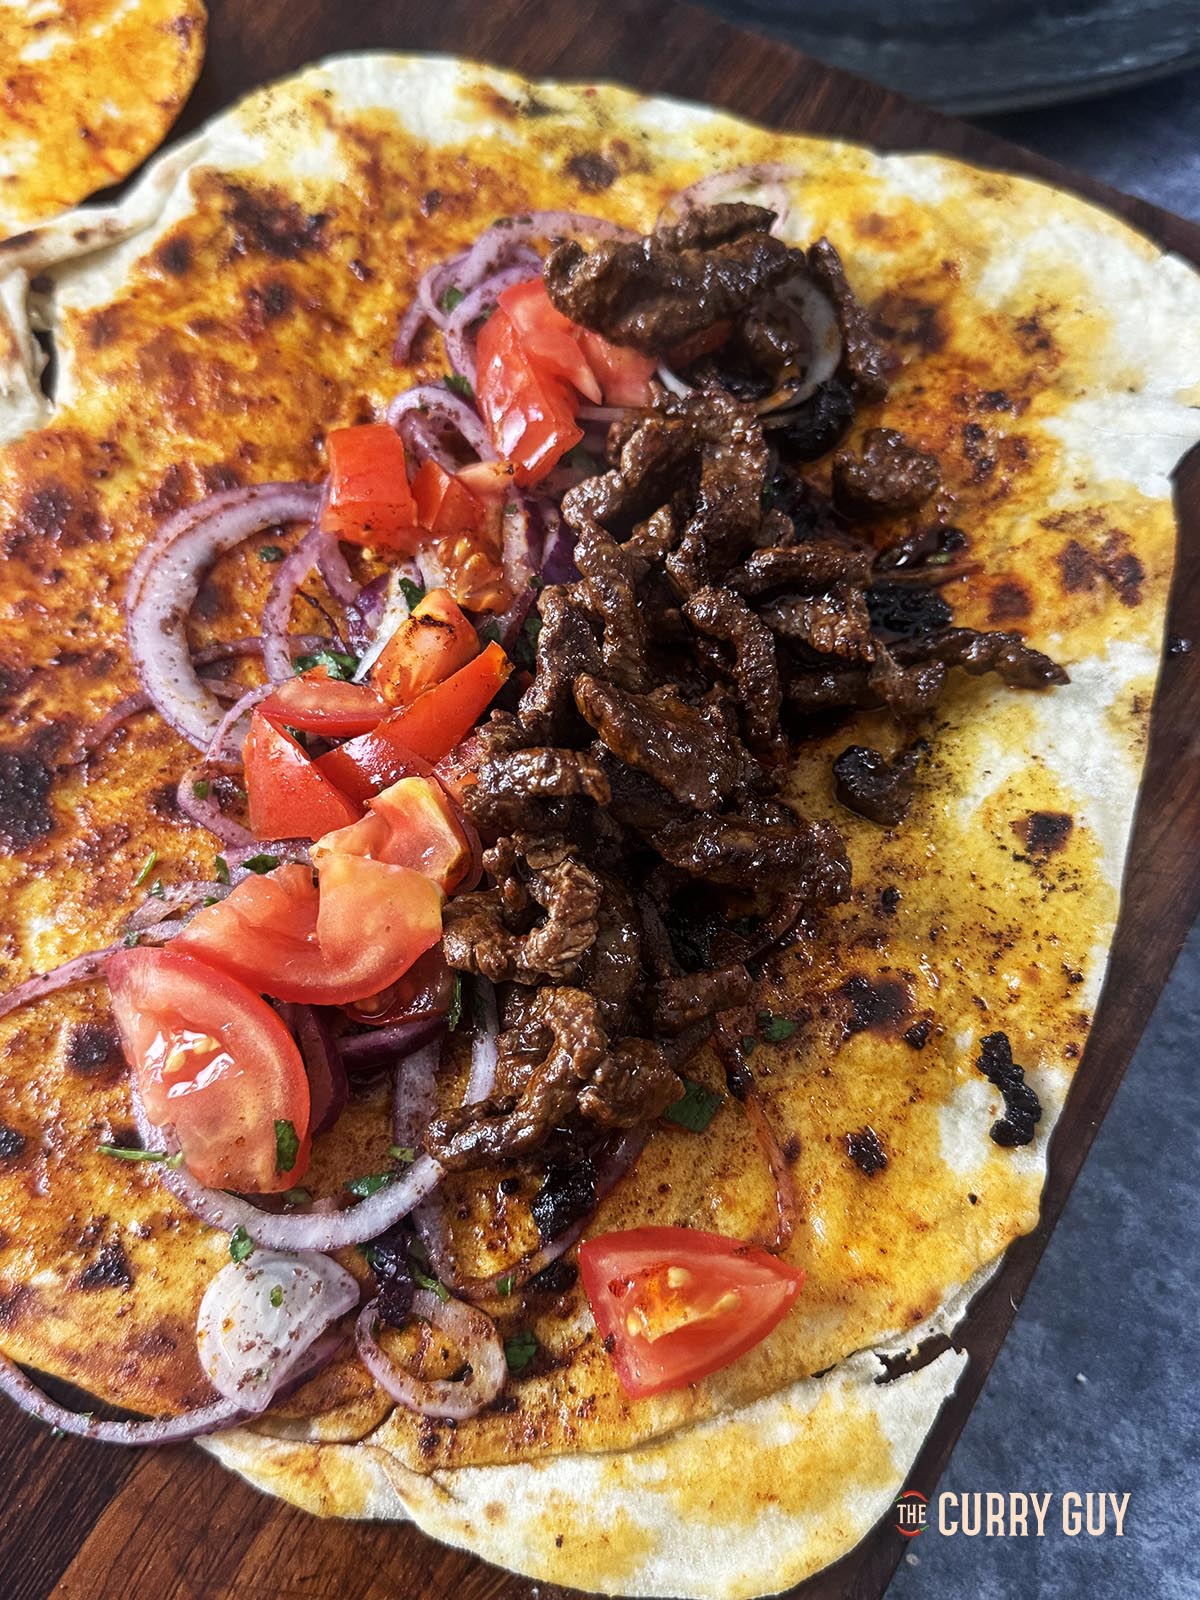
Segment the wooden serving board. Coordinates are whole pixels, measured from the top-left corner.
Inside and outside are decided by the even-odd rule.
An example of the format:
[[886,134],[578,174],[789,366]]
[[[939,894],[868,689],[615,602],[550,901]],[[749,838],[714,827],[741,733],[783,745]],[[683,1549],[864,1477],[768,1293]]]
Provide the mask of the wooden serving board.
[[[1039,176],[1098,200],[1171,248],[1200,263],[1200,228],[990,136],[670,0],[405,0],[211,0],[209,56],[182,128],[194,126],[250,88],[328,53],[367,48],[456,52],[535,74],[614,80],[723,106],[768,125],[845,137],[888,149],[930,149]],[[7,1486],[0,1526],[0,1591],[7,1600],[226,1600],[408,1600],[551,1600],[567,1593],[527,1582],[430,1542],[408,1525],[323,1522],[259,1495],[192,1446],[133,1453],[56,1437],[4,1405],[0,1479]],[[1111,972],[1087,1052],[1056,1134],[1039,1230],[1017,1243],[955,1340],[971,1351],[968,1370],[908,1480],[931,1496],[1200,903],[1200,694],[1197,657],[1180,654],[1166,659]],[[853,1553],[796,1591],[801,1600],[879,1600],[905,1544],[886,1519]],[[1182,549],[1171,612],[1171,635],[1200,636],[1200,452],[1195,452],[1177,477]]]

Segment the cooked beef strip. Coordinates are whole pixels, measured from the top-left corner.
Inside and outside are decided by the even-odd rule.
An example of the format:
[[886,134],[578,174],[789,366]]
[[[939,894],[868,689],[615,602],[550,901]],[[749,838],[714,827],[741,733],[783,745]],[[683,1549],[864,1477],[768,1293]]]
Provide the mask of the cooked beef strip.
[[870,747],[852,745],[842,752],[833,763],[834,788],[838,801],[850,810],[884,826],[894,827],[903,819],[911,803],[913,778],[922,755],[929,749],[926,742],[921,740],[889,759]]
[[872,564],[872,551],[840,541],[822,539],[811,542],[761,548],[750,552],[745,561],[726,576],[726,585],[745,596],[756,596],[782,587],[816,594],[842,584],[862,585],[869,580]]
[[875,658],[877,647],[871,629],[871,618],[861,589],[842,582],[822,594],[773,600],[763,606],[761,615],[766,626],[783,639],[804,644],[819,654],[837,656],[849,661],[869,662]]
[[582,672],[600,672],[602,665],[600,646],[589,618],[566,586],[546,586],[539,595],[538,612],[541,622],[536,649],[536,664],[533,682],[522,696],[519,706],[520,722],[541,740],[566,738],[577,721],[573,687],[575,677]]
[[735,317],[761,299],[763,293],[804,269],[804,256],[768,233],[775,214],[762,208],[741,204],[721,204],[698,210],[678,225],[661,228],[640,240],[602,243],[589,253],[573,240],[558,245],[546,261],[544,275],[549,297],[559,311],[615,342],[659,354],[718,321]]
[[907,444],[902,435],[893,429],[878,427],[867,430],[863,437],[860,459],[847,450],[834,457],[832,473],[833,502],[838,511],[854,520],[872,520],[918,510],[936,491],[940,483],[940,471],[936,458]]
[[796,821],[795,825],[760,823],[738,814],[690,818],[668,823],[653,837],[657,849],[669,863],[709,883],[778,892],[799,892],[814,903],[831,904],[845,899],[850,889],[850,867],[841,836],[830,823]]
[[719,804],[730,794],[738,778],[738,759],[723,721],[708,708],[689,707],[670,687],[663,686],[646,695],[627,692],[585,673],[575,680],[576,703],[582,716],[594,728],[604,745],[623,762],[648,775],[686,806],[702,812]]
[[[582,957],[598,935],[601,886],[596,876],[561,842],[533,845],[508,841],[508,850],[499,845],[485,855],[485,866],[502,879],[496,888],[459,895],[446,903],[443,921],[443,948],[448,964],[498,982],[511,979],[525,984],[559,983],[574,975]],[[545,912],[545,918],[524,932],[510,927],[511,919],[525,909],[531,901]]]
[[889,648],[900,665],[935,661],[960,666],[973,677],[994,671],[1009,687],[1034,690],[1070,682],[1066,671],[1045,654],[1025,645],[1020,635],[1014,632],[980,632],[965,628],[952,628],[930,635],[898,641]]
[[733,657],[728,670],[736,687],[747,745],[758,755],[773,757],[782,753],[783,737],[779,722],[781,694],[774,639],[767,625],[748,607],[743,599],[727,589],[708,587],[695,593],[683,608],[687,619],[699,633],[729,645]]
[[782,459],[789,462],[807,462],[816,460],[838,445],[849,431],[855,416],[854,400],[849,388],[835,377],[820,385],[806,401],[779,414],[768,423],[768,438]]
[[918,583],[874,583],[865,593],[872,626],[877,631],[897,638],[924,635],[941,630],[951,622],[953,613],[944,598],[930,588]]
[[745,966],[738,963],[729,966],[668,978],[655,985],[650,994],[650,1021],[654,1033],[675,1036],[697,1023],[713,1017],[719,1012],[748,1003],[753,986]]
[[866,313],[856,299],[847,279],[841,257],[828,239],[823,237],[811,246],[807,254],[808,271],[812,279],[828,296],[834,306],[842,341],[842,353],[838,373],[857,396],[867,401],[884,399],[888,389],[885,352],[873,333]]

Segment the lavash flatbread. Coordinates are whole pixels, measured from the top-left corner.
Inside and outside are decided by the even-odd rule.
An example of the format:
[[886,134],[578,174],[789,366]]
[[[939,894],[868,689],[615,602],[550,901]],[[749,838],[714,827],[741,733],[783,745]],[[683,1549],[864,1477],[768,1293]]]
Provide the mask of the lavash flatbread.
[[[856,147],[770,133],[700,108],[599,88],[538,84],[446,59],[338,59],[251,98],[155,165],[119,208],[61,220],[0,251],[0,438],[0,522],[8,553],[8,665],[26,778],[54,755],[39,723],[59,724],[62,743],[132,685],[120,642],[120,579],[158,514],[223,482],[318,475],[318,436],[444,366],[432,344],[413,374],[390,367],[391,332],[421,269],[471,240],[495,215],[560,204],[648,227],[668,193],[710,172],[760,160],[795,164],[789,237],[831,236],[902,361],[888,401],[859,420],[893,425],[939,456],[981,573],[949,593],[959,623],[1016,628],[1070,668],[1071,686],[1035,697],[974,680],[954,683],[929,730],[934,752],[905,825],[885,833],[836,806],[828,767],[850,730],[804,747],[794,793],[848,835],[856,892],[767,974],[760,1003],[799,1022],[792,1038],[754,1054],[761,1091],[791,1153],[804,1221],[788,1256],[809,1273],[800,1310],[745,1359],[694,1388],[633,1405],[623,1398],[578,1296],[545,1307],[535,1331],[558,1363],[516,1384],[517,1409],[448,1429],[393,1412],[350,1362],[265,1426],[291,1441],[244,1431],[215,1447],[241,1471],[303,1505],[317,1477],[325,1513],[409,1514],[432,1532],[558,1582],[579,1580],[578,1554],[543,1547],[541,1514],[586,1529],[598,1472],[656,1536],[595,1558],[589,1587],[657,1593],[679,1502],[640,1499],[659,1446],[693,1478],[717,1431],[807,1405],[817,1373],[915,1333],[1035,1222],[1049,1136],[1086,1040],[1115,923],[1175,551],[1169,471],[1200,434],[1200,283],[1192,270],[1096,208],[1042,186],[929,156],[878,156]],[[81,1029],[103,1027],[99,998],[54,1000],[6,1025],[0,1121],[36,1133],[0,1181],[0,1347],[145,1408],[198,1403],[207,1393],[190,1348],[195,1305],[226,1244],[177,1213],[148,1173],[101,1167],[93,1146],[129,1116],[115,1063],[80,1086]],[[183,877],[210,869],[212,843],[153,808],[183,763],[175,737],[146,719],[91,774],[60,779],[31,830],[23,799],[12,818],[28,837],[0,871],[11,915],[11,980],[113,935],[137,897],[130,884],[151,847]],[[790,1580],[851,1545],[898,1484],[955,1373],[945,1364],[870,1392],[861,1363],[829,1380],[855,1397],[844,1432],[819,1421],[789,1444],[789,1470],[802,1474],[814,1433],[842,1439],[828,1459],[851,1462],[862,1417],[905,1419],[887,1473],[846,1481],[855,1507],[836,1550],[787,1506],[766,1567],[750,1571],[733,1540],[673,1593],[749,1593]],[[773,1190],[736,1106],[725,1105],[703,1138],[664,1128],[594,1226],[681,1222],[747,1237],[769,1226]],[[1000,1098],[974,1066],[980,1036],[1002,1027],[1046,1108],[1034,1144],[1014,1152],[988,1140]],[[375,1106],[357,1106],[318,1155],[317,1178],[367,1169]],[[217,574],[223,632],[249,631],[263,580],[249,560]],[[521,1461],[544,1462],[520,1475],[533,1509],[496,1532],[477,1511]],[[30,321],[52,328],[59,362],[53,406],[37,385]],[[890,1164],[870,1179],[848,1158],[846,1136],[867,1124],[880,1135]],[[83,1276],[117,1246],[125,1276],[81,1293]],[[896,733],[877,716],[856,720],[852,739],[890,748]],[[734,1515],[725,1493],[687,1514],[716,1529]],[[116,1310],[111,1343],[94,1340],[96,1294]],[[431,1474],[450,1502],[413,1486]],[[37,273],[55,288],[29,298]]]

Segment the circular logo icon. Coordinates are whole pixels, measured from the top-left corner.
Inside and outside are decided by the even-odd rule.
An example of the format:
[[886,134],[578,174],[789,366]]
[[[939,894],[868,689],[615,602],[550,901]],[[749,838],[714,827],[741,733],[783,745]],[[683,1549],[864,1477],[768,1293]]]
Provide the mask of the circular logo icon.
[[896,1502],[896,1529],[902,1536],[910,1538],[918,1536],[924,1530],[927,1523],[928,1507],[928,1498],[919,1491],[909,1490],[900,1495]]

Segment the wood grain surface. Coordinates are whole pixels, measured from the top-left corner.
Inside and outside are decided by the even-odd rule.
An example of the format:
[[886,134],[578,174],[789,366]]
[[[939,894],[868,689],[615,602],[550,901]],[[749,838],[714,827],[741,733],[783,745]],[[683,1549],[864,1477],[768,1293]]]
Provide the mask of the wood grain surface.
[[[931,149],[1041,176],[1099,200],[1175,250],[1200,263],[1200,229],[992,137],[668,0],[487,0],[354,0],[212,0],[209,58],[182,126],[194,126],[249,88],[331,52],[376,47],[454,51],[533,73],[604,78],[718,104],[767,124],[848,137],[891,149]],[[560,1600],[567,1592],[527,1582],[431,1543],[408,1526],[319,1522],[249,1489],[193,1447],[127,1452],[56,1437],[4,1405],[0,1433],[0,1479],[7,1487],[0,1524],[0,1593],[4,1600],[186,1600],[451,1600]],[[1200,903],[1200,775],[1196,656],[1180,654],[1166,659],[1111,973],[1083,1064],[1055,1135],[1041,1227],[1017,1245],[960,1332],[972,1358],[965,1377],[909,1477],[909,1485],[931,1495]],[[853,1553],[796,1591],[805,1600],[878,1600],[906,1543],[885,1521]],[[1200,462],[1195,453],[1177,477],[1182,552],[1172,603],[1171,634],[1200,636]]]

